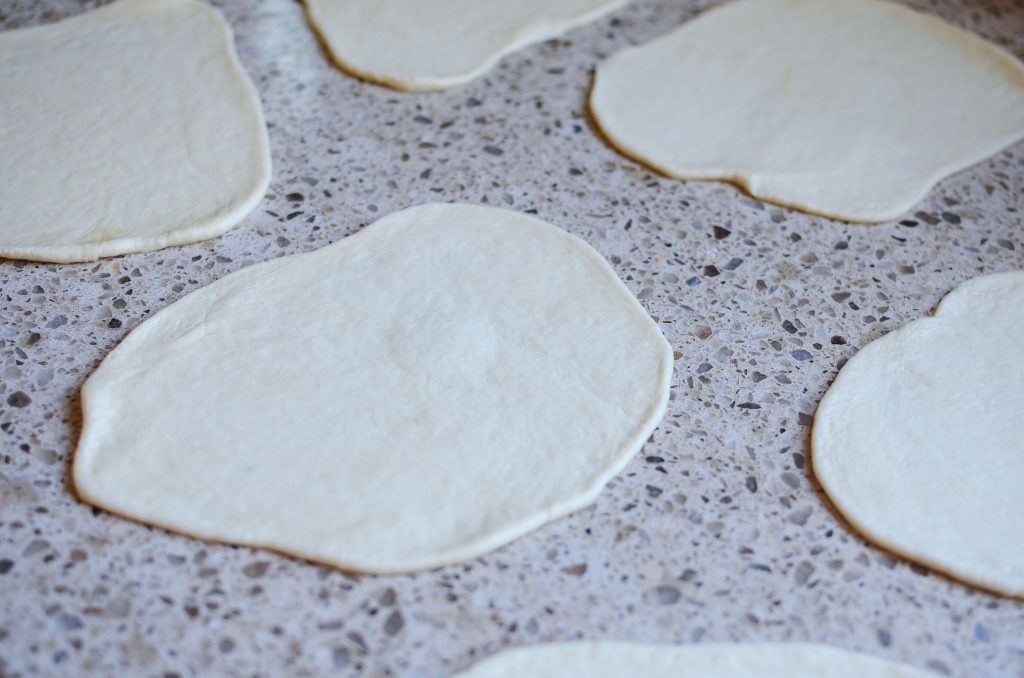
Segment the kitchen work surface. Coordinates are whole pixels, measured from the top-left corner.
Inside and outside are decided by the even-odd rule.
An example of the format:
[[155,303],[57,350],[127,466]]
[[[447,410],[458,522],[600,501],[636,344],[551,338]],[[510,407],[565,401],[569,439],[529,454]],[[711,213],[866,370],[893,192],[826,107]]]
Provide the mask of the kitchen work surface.
[[[838,517],[809,473],[808,448],[813,409],[844,361],[869,342],[927,313],[957,284],[981,274],[1024,268],[1024,143],[944,181],[902,219],[873,226],[834,222],[753,200],[726,183],[670,181],[617,154],[596,133],[585,113],[592,69],[604,56],[670,31],[709,3],[640,0],[565,37],[524,49],[467,87],[439,94],[404,94],[358,81],[332,67],[294,0],[223,0],[216,2],[236,31],[239,53],[263,100],[275,166],[269,194],[251,216],[219,239],[73,266],[0,260],[0,675],[447,676],[510,645],[579,639],[681,643],[744,641],[817,641],[956,676],[1024,676],[1024,603],[959,584],[869,545]],[[114,517],[78,502],[68,482],[68,467],[81,424],[78,389],[102,358],[149,314],[243,266],[335,242],[391,211],[435,201],[462,201],[526,211],[582,237],[604,256],[661,326],[676,355],[668,413],[643,449],[592,505],[478,559],[416,575],[358,576],[259,550],[205,543]],[[912,3],[1024,56],[1024,6],[1015,0],[916,0]],[[5,0],[0,25],[7,30],[56,20],[98,5],[80,0]]]

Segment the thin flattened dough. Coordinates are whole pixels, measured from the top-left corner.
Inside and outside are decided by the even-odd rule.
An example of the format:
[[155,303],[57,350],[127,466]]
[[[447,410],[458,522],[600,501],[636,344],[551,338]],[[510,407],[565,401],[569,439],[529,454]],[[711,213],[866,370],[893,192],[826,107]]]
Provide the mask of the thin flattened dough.
[[933,317],[917,320],[865,346],[847,362],[820,404],[813,425],[813,471],[836,506],[863,534],[890,550],[963,580],[1008,595],[1024,596],[1024,522],[1020,518],[1020,492],[1024,485],[1024,313],[1024,271],[984,276],[965,282],[946,296]]
[[417,570],[473,558],[589,503],[641,446],[666,408],[673,353],[658,328],[604,260],[583,241],[532,217],[494,208],[436,204],[398,211],[340,242],[317,251],[250,266],[192,294],[143,322],[109,356],[83,386],[84,425],[73,465],[74,482],[83,499],[114,512],[204,538],[268,547],[353,570],[387,573]]
[[269,146],[260,101],[237,57],[230,28],[217,11],[195,0],[121,0],[91,12],[53,24],[0,33],[0,190],[0,256],[52,262],[76,262],[194,242],[219,235],[241,221],[263,197],[270,179]]
[[598,67],[590,107],[605,136],[621,151],[675,178],[734,180],[756,197],[814,213],[860,223],[894,219],[914,207],[940,179],[974,164],[1024,136],[1024,66],[1005,50],[935,18],[894,4],[872,0],[739,0],[709,11],[651,43],[615,54]]
[[637,676],[652,678],[931,678],[934,674],[872,656],[822,645],[805,643],[706,644],[683,646],[617,642],[579,642],[526,646],[504,651],[480,662],[455,678],[511,678],[525,676],[533,678],[561,678],[565,676],[587,676],[591,678],[630,678]]
[[360,77],[403,90],[417,91],[446,89],[470,82],[494,66],[500,58],[533,43],[549,39],[594,20],[626,4],[627,0],[431,0],[305,0],[310,21],[325,42],[335,61],[346,70]]

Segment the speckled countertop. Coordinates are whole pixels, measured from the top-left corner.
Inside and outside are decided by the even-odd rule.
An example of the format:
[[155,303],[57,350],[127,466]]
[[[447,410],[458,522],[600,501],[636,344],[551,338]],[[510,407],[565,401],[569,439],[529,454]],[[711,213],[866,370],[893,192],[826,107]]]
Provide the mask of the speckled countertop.
[[[240,53],[263,98],[275,161],[270,193],[252,216],[223,237],[193,245],[72,266],[0,261],[0,675],[401,675],[445,676],[509,645],[580,638],[675,642],[779,640],[817,640],[961,676],[1024,676],[1024,602],[988,595],[892,557],[853,534],[831,511],[807,467],[809,423],[816,404],[841,364],[866,343],[930,311],[949,289],[972,276],[1024,266],[1024,143],[944,182],[903,221],[874,226],[844,224],[763,204],[724,184],[669,181],[618,155],[593,133],[584,110],[592,67],[603,56],[670,30],[707,2],[639,0],[611,17],[508,58],[481,81],[443,94],[407,95],[359,82],[330,67],[294,0],[218,0],[237,33]],[[355,576],[258,550],[211,545],[118,519],[77,502],[68,485],[68,465],[79,427],[78,387],[106,353],[148,314],[232,271],[261,260],[321,247],[396,209],[436,200],[492,204],[531,212],[584,238],[605,255],[661,326],[678,354],[668,414],[642,452],[591,506],[475,561],[413,576]],[[1024,6],[1016,0],[914,0],[919,5],[1024,55]],[[87,0],[3,0],[0,27],[13,28],[57,20],[98,4]]]

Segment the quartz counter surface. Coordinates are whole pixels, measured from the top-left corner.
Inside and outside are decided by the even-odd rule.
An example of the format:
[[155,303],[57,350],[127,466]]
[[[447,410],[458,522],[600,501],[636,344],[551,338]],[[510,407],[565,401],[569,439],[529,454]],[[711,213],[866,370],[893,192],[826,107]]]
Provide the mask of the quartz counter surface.
[[[854,649],[956,676],[1024,676],[1024,602],[985,593],[900,559],[863,541],[833,511],[808,469],[809,430],[816,404],[845,360],[870,341],[928,312],[956,284],[980,274],[1022,268],[1024,259],[1024,143],[944,181],[901,220],[870,227],[815,217],[752,199],[728,184],[669,180],[617,154],[598,135],[584,111],[594,65],[605,56],[668,31],[710,4],[702,1],[641,0],[580,30],[511,55],[474,84],[441,94],[405,94],[358,81],[331,66],[294,0],[217,0],[237,34],[240,54],[264,101],[275,172],[269,194],[252,215],[224,236],[198,244],[74,265],[0,262],[0,675],[278,676],[351,675],[446,676],[510,645],[575,639],[673,642],[805,640]],[[68,484],[68,466],[80,426],[79,387],[103,357],[149,314],[230,272],[262,260],[322,247],[395,210],[430,201],[463,201],[528,211],[587,240],[604,255],[660,325],[677,353],[669,412],[644,448],[593,505],[475,561],[409,576],[358,576],[259,550],[205,543],[111,516],[79,502]],[[990,39],[1024,58],[1024,5],[1014,0],[915,0],[911,3]],[[6,0],[0,8],[0,27],[8,29],[55,21],[99,4],[81,0]]]

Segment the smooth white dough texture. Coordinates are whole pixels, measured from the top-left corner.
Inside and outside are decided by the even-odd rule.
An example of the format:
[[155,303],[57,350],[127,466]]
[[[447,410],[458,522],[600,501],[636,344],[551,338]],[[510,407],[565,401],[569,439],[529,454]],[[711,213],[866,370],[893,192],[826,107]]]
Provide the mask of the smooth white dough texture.
[[0,256],[51,262],[76,262],[194,242],[219,235],[241,221],[260,201],[270,181],[271,165],[268,139],[259,97],[237,58],[230,28],[218,11],[193,0],[120,0],[96,10],[57,23],[0,33],[0,216]]
[[499,59],[530,44],[552,38],[592,21],[624,5],[626,0],[428,0],[305,0],[310,20],[340,67],[360,77],[403,90],[422,91],[446,89],[466,83],[478,77],[495,65]]
[[659,329],[601,256],[580,239],[535,218],[494,208],[436,203],[399,211],[328,247],[251,266],[185,297],[142,323],[109,355],[82,388],[84,424],[73,466],[74,483],[84,500],[127,516],[203,538],[267,547],[352,570],[401,573],[466,560],[492,550],[542,524],[587,505],[640,448],[666,410],[673,355]]
[[859,222],[878,222],[896,218],[911,209],[940,179],[974,164],[1024,136],[1024,66],[1005,50],[938,19],[895,4],[873,0],[737,0],[709,10],[678,29],[646,45],[617,53],[599,65],[591,95],[591,112],[608,139],[624,153],[674,178],[732,180],[759,198],[825,216]]
[[895,552],[973,584],[1010,595],[1024,595],[1024,522],[1020,514],[1020,495],[1024,479],[1024,271],[983,276],[963,283],[946,296],[932,318],[919,319],[867,345],[848,360],[822,401],[815,416],[812,438],[814,472],[841,513],[870,539]]
[[647,678],[932,678],[935,674],[868,655],[817,644],[801,643],[784,643],[668,645],[616,642],[577,642],[523,646],[501,652],[458,674],[455,678],[563,678],[569,676],[586,676],[590,678],[632,678],[636,676]]

